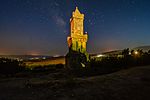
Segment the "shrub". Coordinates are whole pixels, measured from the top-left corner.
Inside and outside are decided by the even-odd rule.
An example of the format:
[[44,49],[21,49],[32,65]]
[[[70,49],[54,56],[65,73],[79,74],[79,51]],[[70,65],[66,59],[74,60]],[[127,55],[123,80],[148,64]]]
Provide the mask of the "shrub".
[[0,67],[1,71],[0,69],[0,74],[14,74],[25,69],[23,68],[25,67],[21,66],[21,64],[23,62],[20,62],[16,60],[9,59],[5,58],[0,58]]

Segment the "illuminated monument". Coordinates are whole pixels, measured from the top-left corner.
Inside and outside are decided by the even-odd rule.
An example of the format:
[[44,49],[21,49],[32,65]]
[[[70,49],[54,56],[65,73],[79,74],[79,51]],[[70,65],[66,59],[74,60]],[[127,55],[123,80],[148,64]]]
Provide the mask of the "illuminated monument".
[[71,19],[70,17],[70,30],[71,34],[72,35],[68,36],[67,40],[69,48],[70,48],[74,51],[79,51],[77,52],[85,53],[86,51],[86,43],[88,38],[87,34],[82,33],[84,32],[83,26],[84,28],[83,24],[84,18],[84,14],[81,14],[78,9],[77,6],[75,12],[73,12],[72,17]]
[[66,56],[66,66],[72,68],[76,68],[78,65],[78,67],[83,66],[81,67],[86,67],[87,62],[89,61],[89,57],[86,51],[86,45],[88,37],[87,33],[84,33],[84,23],[83,25],[84,18],[84,14],[81,14],[79,10],[78,11],[78,7],[77,6],[75,10],[72,14],[72,18],[70,18],[70,34],[67,38],[68,45],[69,49],[69,53]]

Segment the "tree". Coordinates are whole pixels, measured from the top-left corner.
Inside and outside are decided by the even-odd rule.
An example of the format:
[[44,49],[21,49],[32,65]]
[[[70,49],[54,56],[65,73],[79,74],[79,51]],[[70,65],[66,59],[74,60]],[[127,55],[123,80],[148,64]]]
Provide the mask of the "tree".
[[129,55],[129,48],[126,48],[128,49],[124,49],[122,52],[122,55],[127,56]]

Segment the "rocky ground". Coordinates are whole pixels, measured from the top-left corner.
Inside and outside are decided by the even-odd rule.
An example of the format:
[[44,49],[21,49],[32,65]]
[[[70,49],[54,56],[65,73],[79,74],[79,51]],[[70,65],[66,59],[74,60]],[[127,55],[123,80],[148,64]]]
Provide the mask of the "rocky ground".
[[150,66],[142,66],[140,67],[136,67],[109,74],[105,75],[96,76],[88,77],[83,77],[77,78],[69,76],[65,77],[63,73],[53,73],[45,74],[31,75],[33,76],[28,75],[22,76],[24,75],[17,75],[20,77],[1,78],[0,81],[0,100],[150,100]]

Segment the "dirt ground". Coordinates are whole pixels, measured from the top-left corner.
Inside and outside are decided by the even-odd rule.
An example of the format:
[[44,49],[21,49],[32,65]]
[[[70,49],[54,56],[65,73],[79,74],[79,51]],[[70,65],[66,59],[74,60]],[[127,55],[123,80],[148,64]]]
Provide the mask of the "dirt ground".
[[150,66],[143,66],[139,67],[136,67],[109,74],[105,75],[96,76],[88,77],[82,77],[78,78],[72,77],[66,77],[68,78],[63,77],[63,74],[58,73],[54,73],[34,75],[32,77],[28,76],[19,77],[3,78],[0,79],[0,100],[150,100]]

